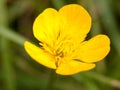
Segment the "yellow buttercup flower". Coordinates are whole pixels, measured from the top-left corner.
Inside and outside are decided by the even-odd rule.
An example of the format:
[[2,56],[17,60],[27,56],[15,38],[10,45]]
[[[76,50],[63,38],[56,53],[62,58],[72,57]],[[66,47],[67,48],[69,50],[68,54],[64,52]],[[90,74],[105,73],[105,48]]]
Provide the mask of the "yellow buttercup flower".
[[34,35],[40,42],[40,46],[36,46],[33,44],[27,41],[25,41],[24,45],[25,49],[30,56],[36,61],[41,64],[47,67],[54,69],[56,69],[56,73],[63,75],[70,75],[75,74],[79,72],[86,71],[94,68],[95,66],[95,62],[97,62],[101,60],[109,53],[110,49],[110,42],[109,38],[105,35],[99,34],[101,35],[97,35],[89,40],[86,41],[85,38],[89,31],[90,31],[91,23],[91,18],[87,11],[81,6],[76,4],[71,4],[63,7],[58,11],[52,8],[45,9],[36,19],[33,25],[33,31]]

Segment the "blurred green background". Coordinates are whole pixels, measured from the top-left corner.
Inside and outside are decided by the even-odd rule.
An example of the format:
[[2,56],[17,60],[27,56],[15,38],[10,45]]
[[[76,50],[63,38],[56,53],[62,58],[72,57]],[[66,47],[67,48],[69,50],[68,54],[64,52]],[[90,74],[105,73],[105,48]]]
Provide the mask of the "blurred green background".
[[[0,0],[0,90],[120,90],[120,0]],[[51,70],[39,64],[30,58],[25,51],[23,45],[24,41],[27,39],[33,42],[37,42],[37,41],[34,37],[32,31],[32,25],[35,18],[45,9],[49,7],[53,8],[58,9],[67,4],[70,4],[73,3],[79,4],[86,8],[89,13],[91,14],[92,18],[92,25],[91,32],[87,35],[90,37],[100,33],[106,34],[110,37],[111,41],[111,50],[108,56],[102,61],[97,63],[97,67],[91,71],[79,73],[75,75],[69,76],[65,76],[55,75],[53,71],[51,73]]]

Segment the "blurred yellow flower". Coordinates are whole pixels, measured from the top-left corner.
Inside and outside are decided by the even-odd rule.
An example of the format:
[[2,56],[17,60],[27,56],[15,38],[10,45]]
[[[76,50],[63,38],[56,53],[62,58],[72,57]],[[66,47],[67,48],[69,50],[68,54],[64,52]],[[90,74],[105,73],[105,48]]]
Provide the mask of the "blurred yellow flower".
[[89,40],[88,41],[84,41],[86,36],[90,30],[91,24],[91,18],[87,11],[81,6],[76,4],[71,4],[63,7],[58,11],[52,8],[45,9],[36,19],[33,25],[33,31],[34,35],[40,42],[40,46],[36,46],[33,44],[27,41],[25,41],[24,45],[25,49],[30,56],[39,63],[47,67],[54,69],[56,69],[56,73],[63,75],[70,75],[75,74],[79,72],[86,71],[94,68],[95,66],[95,62],[97,62],[101,60],[109,53],[110,49],[110,42],[109,38],[105,35],[97,35]]

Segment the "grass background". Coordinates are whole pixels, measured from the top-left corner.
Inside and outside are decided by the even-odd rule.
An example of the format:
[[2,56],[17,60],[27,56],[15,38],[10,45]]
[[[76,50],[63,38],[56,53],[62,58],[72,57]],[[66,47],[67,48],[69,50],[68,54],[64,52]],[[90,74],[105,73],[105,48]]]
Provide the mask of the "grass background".
[[[0,90],[120,90],[120,0],[0,0]],[[51,73],[51,70],[39,64],[30,58],[24,50],[23,45],[24,41],[27,39],[32,41],[33,42],[37,42],[33,35],[32,30],[32,25],[35,18],[45,9],[49,7],[53,8],[58,9],[67,4],[70,4],[73,3],[79,4],[86,8],[87,10],[91,15],[93,20],[92,21],[92,26],[91,31],[88,36],[91,37],[97,34],[101,33],[106,34],[110,37],[111,41],[111,50],[108,56],[102,61],[97,63],[97,67],[91,71],[79,73],[75,75],[69,76],[63,76],[55,75],[53,70]]]

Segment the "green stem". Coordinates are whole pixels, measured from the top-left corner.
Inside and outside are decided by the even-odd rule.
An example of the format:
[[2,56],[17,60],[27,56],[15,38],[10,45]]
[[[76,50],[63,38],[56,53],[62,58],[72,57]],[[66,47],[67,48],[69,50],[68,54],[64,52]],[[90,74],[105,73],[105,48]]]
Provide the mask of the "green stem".
[[0,18],[0,24],[6,26],[4,25],[8,25],[8,21],[9,21],[7,17],[8,17],[6,6],[6,0],[0,0],[0,13],[1,11]]
[[15,82],[14,78],[15,80],[12,66],[12,61],[10,53],[11,54],[10,50],[11,51],[10,49],[8,40],[5,38],[1,38],[1,43],[2,41],[1,45],[2,55],[2,61],[3,59],[2,64],[3,62],[2,66],[3,66],[4,77],[5,81],[4,79],[5,85],[6,90],[15,90]]
[[12,31],[15,31],[1,25],[0,26],[0,34],[1,36],[6,38],[7,39],[12,41],[22,46],[23,46],[24,42],[26,39],[20,35]]
[[[3,70],[4,78],[5,90],[15,90],[15,80],[13,70],[12,64],[12,60],[11,55],[12,57],[11,53],[9,41],[4,37],[2,37],[1,40],[1,47],[2,55],[1,53],[2,59],[2,61],[3,65],[2,63],[3,68],[2,66]],[[1,11],[0,18],[0,22],[1,26],[6,27],[8,26],[8,17],[6,4],[6,0],[0,0],[0,13]],[[2,31],[3,31],[5,30],[0,28],[0,35]]]
[[54,70],[51,70],[49,80],[47,87],[47,89],[45,90],[54,90],[54,85],[56,81],[57,77],[57,75]]
[[[87,72],[82,75],[84,75],[88,77],[92,78],[102,83],[103,83],[107,84],[116,88],[119,88],[120,90],[120,81],[110,78],[107,77],[101,74],[100,74],[93,72]],[[81,74],[76,74],[78,75],[71,76],[78,81],[82,82],[81,81],[79,78]]]
[[90,73],[86,73],[85,75],[100,81],[103,83],[105,83],[112,86],[116,88],[119,88],[120,90],[120,81],[110,78],[107,78],[106,76],[98,74],[93,72],[88,72]]

